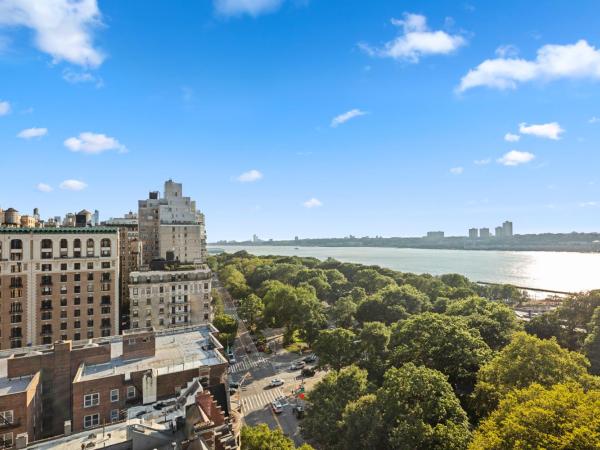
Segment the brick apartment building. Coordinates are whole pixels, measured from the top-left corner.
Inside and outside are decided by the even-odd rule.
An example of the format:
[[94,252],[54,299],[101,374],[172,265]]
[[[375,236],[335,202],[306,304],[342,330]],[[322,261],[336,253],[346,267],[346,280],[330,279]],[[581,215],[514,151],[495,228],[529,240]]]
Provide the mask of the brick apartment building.
[[222,407],[228,410],[228,397],[225,389],[227,362],[218,350],[222,348],[215,337],[216,329],[208,325],[159,331],[149,329],[126,332],[123,336],[95,339],[85,344],[62,340],[44,347],[22,349],[22,353],[11,353],[0,361],[0,418],[0,437],[8,448],[17,443],[30,442],[45,438],[77,433],[139,416],[137,408],[179,395],[196,379],[207,389],[214,389],[222,394]]
[[119,334],[119,296],[118,292],[119,266],[118,258],[119,240],[117,229],[100,227],[60,228],[9,228],[0,228],[0,349],[16,348],[29,345],[49,344],[58,340],[71,340],[75,341]]

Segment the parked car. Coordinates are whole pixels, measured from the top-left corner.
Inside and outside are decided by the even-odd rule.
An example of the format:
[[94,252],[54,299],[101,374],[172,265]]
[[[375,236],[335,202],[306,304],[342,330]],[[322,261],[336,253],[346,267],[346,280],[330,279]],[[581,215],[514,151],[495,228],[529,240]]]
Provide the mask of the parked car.
[[305,362],[303,361],[295,361],[291,366],[291,370],[297,370],[301,369],[305,366]]
[[230,395],[234,395],[237,391],[237,389],[235,388],[230,387],[229,392]]
[[312,363],[316,361],[317,360],[317,356],[313,353],[304,358],[304,362],[308,363]]
[[283,380],[279,378],[275,378],[270,381],[270,387],[274,387],[281,386],[285,383],[284,382]]
[[283,412],[283,406],[277,401],[273,401],[271,404],[271,406],[273,410],[274,413],[279,414]]
[[229,383],[229,387],[231,388],[238,389],[240,386],[238,382],[230,381]]
[[314,376],[316,372],[315,369],[307,367],[303,369],[302,368],[301,375],[304,377],[310,377]]
[[229,356],[228,361],[230,365],[236,364],[236,362],[237,362],[235,357],[233,356]]
[[303,418],[304,416],[305,411],[303,406],[301,405],[295,405],[292,410],[295,416],[299,419]]

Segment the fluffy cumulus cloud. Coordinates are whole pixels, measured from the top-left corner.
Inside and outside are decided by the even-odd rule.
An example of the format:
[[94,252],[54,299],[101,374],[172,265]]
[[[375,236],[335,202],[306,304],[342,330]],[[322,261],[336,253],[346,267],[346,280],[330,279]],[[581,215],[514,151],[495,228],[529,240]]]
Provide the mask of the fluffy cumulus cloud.
[[518,142],[520,139],[520,135],[515,134],[511,133],[506,133],[504,137],[504,140],[508,142]]
[[87,186],[88,185],[84,182],[79,180],[73,179],[67,179],[60,183],[59,187],[61,188],[59,189],[74,191],[79,191],[84,190]]
[[552,123],[540,124],[533,124],[529,125],[525,123],[521,123],[519,126],[519,133],[527,135],[532,135],[538,137],[556,140],[560,139],[560,135],[565,131],[557,122],[550,122]]
[[314,208],[323,206],[323,203],[318,199],[313,197],[308,200],[302,203],[305,208]]
[[37,128],[33,127],[35,128],[30,128],[22,130],[22,131],[17,134],[17,137],[24,139],[40,138],[41,137],[45,136],[48,132],[47,128]]
[[272,12],[278,9],[284,1],[282,0],[214,0],[214,7],[219,14],[226,16],[237,16],[246,14],[255,17],[259,15]]
[[83,132],[77,137],[70,137],[64,141],[64,145],[70,150],[74,152],[79,152],[89,154],[99,154],[108,151],[115,150],[122,153],[127,151],[126,147],[120,143],[117,139],[101,134],[89,132]]
[[0,99],[0,116],[3,116],[9,114],[11,110],[11,106],[9,102],[7,101],[1,101]]
[[539,80],[546,81],[561,79],[586,79],[600,80],[600,51],[583,39],[574,44],[562,45],[545,45],[539,49],[535,60],[529,60],[508,56],[485,60],[463,77],[457,90],[463,92],[469,89],[482,86],[499,89],[514,89],[521,83]]
[[535,158],[534,154],[528,152],[524,152],[516,150],[511,150],[503,155],[502,157],[497,160],[498,163],[507,166],[515,166],[527,163],[531,161]]
[[36,189],[41,192],[50,192],[54,189],[51,186],[45,183],[39,183],[36,185]]
[[454,175],[459,175],[463,173],[464,172],[464,168],[459,166],[460,167],[454,167],[450,169],[450,173]]
[[97,67],[104,61],[104,55],[93,44],[93,30],[101,25],[101,15],[96,0],[1,0],[0,5],[0,26],[11,27],[25,27],[34,31],[34,39],[35,45],[39,50],[52,56],[54,62],[65,61],[87,67]]
[[425,16],[417,14],[404,13],[403,19],[391,19],[392,24],[400,28],[402,32],[396,38],[386,43],[381,47],[374,47],[363,43],[358,45],[367,53],[372,56],[384,57],[413,63],[417,63],[422,56],[441,54],[448,54],[454,52],[460,47],[466,44],[466,40],[460,35],[453,35],[441,30],[434,31],[429,29]]
[[354,118],[366,115],[368,113],[359,109],[352,109],[333,118],[331,122],[330,126],[334,128]]
[[259,171],[255,169],[253,169],[243,173],[237,177],[237,181],[246,183],[247,182],[254,182],[259,180],[263,178],[263,174]]

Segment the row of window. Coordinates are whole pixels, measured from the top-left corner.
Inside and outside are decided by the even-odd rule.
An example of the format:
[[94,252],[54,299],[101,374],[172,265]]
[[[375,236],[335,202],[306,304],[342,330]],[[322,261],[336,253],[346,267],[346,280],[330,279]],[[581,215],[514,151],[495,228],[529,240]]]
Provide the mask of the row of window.
[[[48,271],[52,271],[53,267],[52,263],[45,263],[41,264],[37,264],[35,269],[40,270],[40,266],[42,272]],[[102,269],[111,269],[111,261],[104,261],[99,264]],[[65,271],[69,270],[69,264],[65,263],[60,263],[60,271]],[[95,264],[94,262],[87,262],[86,265],[87,270],[94,270]],[[73,263],[72,270],[76,271],[81,270],[81,263]]]
[[[94,407],[100,405],[100,393],[92,393],[84,395],[84,403],[83,404],[84,408]],[[119,389],[110,389],[110,403],[119,402]],[[135,386],[128,386],[126,395],[128,400],[136,397],[136,390]]]
[[[202,288],[202,284],[185,284],[183,285],[171,285],[171,292],[175,292],[177,290],[181,290],[188,291],[188,285],[193,293],[195,287],[199,292]],[[134,287],[132,291],[133,295],[143,294],[150,295],[152,292],[157,293],[157,289],[156,287],[152,289],[151,287],[141,288]],[[165,293],[168,289],[164,286],[158,286],[158,293]],[[209,283],[204,283],[203,288],[208,291],[209,288]],[[132,282],[136,282],[135,278]]]

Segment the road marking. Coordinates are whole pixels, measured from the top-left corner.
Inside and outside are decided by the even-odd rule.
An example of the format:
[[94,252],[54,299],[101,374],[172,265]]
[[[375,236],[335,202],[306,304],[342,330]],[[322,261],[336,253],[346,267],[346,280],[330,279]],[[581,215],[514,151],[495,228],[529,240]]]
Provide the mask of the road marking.
[[254,411],[262,409],[265,407],[269,407],[271,410],[270,403],[280,397],[284,396],[283,391],[279,388],[274,388],[276,389],[271,389],[248,396],[242,396],[242,410],[244,414]]
[[239,362],[232,365],[228,368],[229,373],[237,373],[243,371],[260,366],[269,361],[263,357],[259,357],[257,358],[249,358]]

